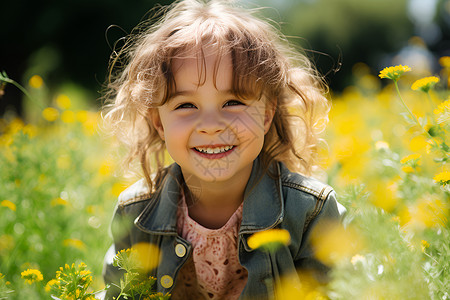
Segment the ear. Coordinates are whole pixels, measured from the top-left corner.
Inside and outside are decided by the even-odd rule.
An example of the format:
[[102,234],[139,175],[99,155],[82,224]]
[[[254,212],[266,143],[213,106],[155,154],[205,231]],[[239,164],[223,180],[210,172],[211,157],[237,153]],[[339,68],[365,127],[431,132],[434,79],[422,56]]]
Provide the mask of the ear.
[[275,113],[276,107],[276,101],[275,99],[274,103],[271,101],[267,101],[265,110],[264,127],[264,135],[265,133],[266,135],[269,130],[272,123],[273,118]]
[[155,128],[159,135],[162,140],[165,140],[164,134],[164,130],[159,113],[158,108],[151,108],[149,111],[149,116],[151,120],[153,127]]

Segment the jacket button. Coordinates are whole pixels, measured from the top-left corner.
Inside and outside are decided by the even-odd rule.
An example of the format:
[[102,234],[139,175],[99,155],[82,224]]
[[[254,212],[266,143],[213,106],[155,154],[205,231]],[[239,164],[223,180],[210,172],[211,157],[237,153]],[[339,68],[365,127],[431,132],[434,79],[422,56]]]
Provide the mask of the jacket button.
[[172,277],[168,275],[163,275],[165,276],[162,276],[160,280],[161,286],[167,289],[168,288],[172,287],[173,283],[173,281]]
[[180,257],[180,258],[185,256],[186,252],[186,248],[185,246],[181,244],[177,244],[175,247],[175,252],[178,257]]

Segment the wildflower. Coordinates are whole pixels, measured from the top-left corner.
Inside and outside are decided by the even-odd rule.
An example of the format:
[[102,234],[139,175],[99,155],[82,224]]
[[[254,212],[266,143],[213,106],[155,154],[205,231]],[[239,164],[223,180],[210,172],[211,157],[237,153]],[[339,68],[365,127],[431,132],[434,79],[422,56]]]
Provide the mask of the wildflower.
[[361,263],[365,262],[365,257],[359,254],[354,255],[351,259],[351,261],[352,265],[356,265],[356,264],[361,262]]
[[420,152],[427,147],[428,143],[428,142],[427,138],[423,135],[418,135],[410,139],[409,145],[409,149],[414,152]]
[[136,244],[131,248],[119,251],[115,257],[114,256],[113,265],[125,270],[128,272],[132,272],[136,270],[143,269],[144,271],[148,271],[155,268],[159,265],[161,259],[160,254],[160,249],[156,246],[149,243],[142,242]]
[[8,200],[3,200],[0,205],[0,206],[9,208],[10,210],[15,211],[16,211],[16,205],[12,202]]
[[71,102],[70,98],[67,95],[61,94],[56,98],[56,102],[57,106],[61,108],[62,109],[69,109],[71,106]]
[[404,166],[400,169],[404,172],[407,173],[412,173],[416,170],[412,167],[410,166]]
[[444,171],[434,176],[434,178],[433,178],[436,183],[439,183],[444,186],[448,184],[450,181],[450,172],[448,171]]
[[125,184],[119,182],[115,182],[117,183],[114,183],[111,189],[111,191],[113,195],[118,197],[128,186]]
[[438,108],[434,110],[434,113],[437,114],[441,114],[445,112],[446,111],[450,111],[450,99],[447,100],[439,104]]
[[253,249],[262,248],[269,251],[274,250],[280,246],[284,245],[288,245],[290,242],[290,235],[288,231],[283,229],[272,229],[264,231],[258,232],[252,235],[248,240],[248,246]]
[[44,118],[46,120],[50,122],[56,121],[58,119],[59,115],[59,113],[57,109],[51,107],[47,107],[42,111],[42,115]]
[[81,250],[85,249],[85,245],[82,241],[78,239],[70,238],[71,239],[66,239],[63,241],[63,245],[66,247],[72,247]]
[[450,68],[450,56],[444,56],[439,59],[439,63],[444,67],[446,68]]
[[144,300],[163,300],[170,299],[171,295],[172,294],[165,293],[167,294],[164,294],[160,292],[156,293],[155,293],[144,298]]
[[38,131],[36,126],[31,124],[28,124],[24,126],[22,130],[24,134],[26,134],[31,138],[35,137],[36,136]]
[[425,240],[421,240],[421,246],[422,252],[425,252],[425,249],[428,248],[429,248],[430,244]]
[[65,206],[69,205],[69,202],[68,201],[63,199],[59,197],[54,199],[50,202],[51,207],[52,206],[53,207],[58,205]]
[[384,150],[389,149],[389,144],[385,141],[377,141],[375,144],[375,149],[377,150],[386,149]]
[[33,88],[37,89],[42,87],[43,83],[43,80],[41,76],[37,75],[33,75],[29,80],[29,85]]
[[431,228],[439,226],[444,226],[447,220],[446,217],[448,213],[448,209],[447,205],[438,199],[430,200],[432,199],[422,199],[414,206],[410,207],[410,211],[411,219],[412,224],[417,226],[420,228],[426,227]]
[[35,269],[27,269],[27,270],[22,272],[21,275],[22,278],[30,285],[35,282],[39,282],[43,280],[43,276],[41,272],[39,270]]
[[402,158],[400,162],[402,164],[404,164],[408,162],[409,161],[416,160],[420,158],[420,154],[412,154]]
[[311,273],[305,272],[301,272],[297,274],[293,273],[294,274],[283,275],[277,283],[275,287],[275,291],[276,295],[275,299],[292,299],[324,300],[329,298],[321,291],[319,282],[317,280]]
[[381,78],[385,78],[390,79],[396,81],[403,75],[403,73],[411,71],[411,69],[409,66],[405,66],[400,65],[396,66],[393,66],[384,68],[382,71],[380,71],[379,77]]
[[0,235],[0,255],[3,253],[1,252],[6,250],[6,253],[8,253],[7,251],[11,250],[13,249],[15,244],[14,238],[12,235],[6,234],[2,234],[4,235]]
[[342,224],[332,221],[328,221],[316,225],[311,235],[311,243],[313,247],[316,258],[327,265],[332,265],[344,259],[349,259],[362,251],[364,246],[363,240],[354,227],[349,226],[345,228]]
[[392,212],[397,206],[399,201],[399,197],[397,196],[398,186],[397,182],[393,181],[388,181],[376,185],[372,185],[368,188],[372,193],[370,199],[372,204],[388,212]]
[[113,160],[109,158],[110,159],[105,159],[101,164],[98,171],[99,171],[99,174],[104,176],[108,176],[113,172],[115,165],[114,167],[114,162]]
[[76,116],[74,112],[69,110],[65,110],[61,115],[61,120],[65,123],[74,123],[76,120]]
[[159,265],[161,258],[160,254],[161,252],[159,248],[155,245],[150,243],[141,242],[143,243],[138,243],[133,245],[132,249],[137,252],[137,256],[138,262],[142,268],[146,271],[148,271],[155,268]]
[[46,284],[45,289],[49,293],[52,288],[53,287],[59,286],[59,280],[53,279],[52,279]]
[[411,89],[414,90],[420,90],[426,93],[437,83],[439,82],[439,78],[435,76],[430,76],[432,77],[427,77],[417,80],[412,84]]

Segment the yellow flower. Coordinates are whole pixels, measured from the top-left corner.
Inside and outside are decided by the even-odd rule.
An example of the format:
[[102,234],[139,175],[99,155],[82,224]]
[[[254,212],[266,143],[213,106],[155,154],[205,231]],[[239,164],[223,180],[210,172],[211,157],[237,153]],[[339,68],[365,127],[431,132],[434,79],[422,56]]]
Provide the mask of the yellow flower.
[[123,183],[117,182],[115,183],[114,183],[111,189],[112,194],[117,197],[129,186]]
[[439,62],[442,66],[446,68],[450,68],[450,56],[444,56],[439,59]]
[[436,175],[435,175],[433,179],[435,180],[435,182],[439,183],[445,186],[447,184],[450,182],[450,173],[449,171],[445,171],[440,173]]
[[409,149],[414,152],[419,152],[426,148],[428,144],[428,142],[426,138],[422,135],[418,135],[410,139],[409,145]]
[[6,254],[8,251],[14,249],[15,242],[13,236],[8,234],[2,234],[4,235],[0,235],[0,255],[4,250]]
[[343,260],[349,260],[363,250],[365,244],[355,227],[348,226],[344,228],[342,224],[336,221],[327,221],[319,224],[315,226],[311,234],[311,242],[314,252],[316,258],[327,265],[333,265]]
[[449,111],[450,111],[450,99],[447,100],[439,104],[438,108],[434,110],[434,113],[437,114],[441,114],[445,112],[446,110]]
[[74,123],[76,120],[76,116],[74,112],[69,110],[67,110],[63,112],[61,116],[61,120],[65,123]]
[[425,250],[427,247],[428,249],[430,245],[426,240],[422,240],[421,242],[421,246],[422,252],[425,252]]
[[370,184],[369,189],[372,194],[370,198],[371,203],[376,206],[388,212],[392,212],[397,206],[399,202],[399,198],[397,195],[398,188],[398,184],[394,181],[390,181],[384,182],[384,181],[377,184]]
[[248,240],[248,246],[253,249],[262,248],[270,251],[275,249],[279,246],[284,245],[289,245],[290,241],[290,235],[288,231],[283,229],[272,229],[264,231],[258,232],[252,235]]
[[351,261],[352,265],[355,265],[360,262],[363,263],[366,261],[365,257],[359,254],[354,255],[351,259]]
[[389,149],[389,144],[385,141],[377,141],[375,144],[375,149],[378,150],[385,149]]
[[56,121],[58,119],[59,115],[59,111],[56,109],[51,107],[47,107],[42,111],[42,115],[44,118],[46,120],[50,122]]
[[412,154],[402,158],[400,162],[402,164],[404,164],[408,162],[408,161],[415,160],[420,158],[420,154]]
[[69,109],[71,107],[71,103],[70,99],[67,95],[61,94],[56,98],[56,104],[62,109]]
[[15,211],[16,211],[16,205],[12,202],[8,200],[3,200],[0,205],[0,206],[9,208],[10,210]]
[[275,299],[292,300],[302,299],[307,300],[323,300],[328,299],[321,289],[320,285],[316,278],[314,278],[312,274],[305,272],[301,272],[297,274],[294,273],[282,276],[275,286],[275,291],[276,295]]
[[35,137],[36,136],[38,131],[36,126],[31,124],[28,124],[24,126],[22,130],[24,134],[26,134],[31,138]]
[[437,83],[439,82],[439,78],[435,76],[430,76],[432,77],[427,77],[417,80],[412,84],[411,89],[414,90],[420,90],[426,93]]
[[54,199],[50,202],[51,207],[52,206],[53,207],[58,205],[65,206],[69,205],[69,202],[68,201],[63,199],[59,197]]
[[85,249],[85,245],[81,240],[77,239],[69,238],[71,239],[66,239],[63,241],[63,245],[66,247],[71,247],[76,248],[80,250],[81,250]]
[[52,286],[57,285],[59,285],[60,282],[58,281],[60,280],[52,279],[46,284],[45,289],[45,291],[49,292],[51,290]]
[[29,284],[31,284],[35,282],[39,282],[43,280],[43,276],[41,272],[39,270],[35,269],[27,269],[27,270],[22,272],[21,275],[22,278]]
[[37,88],[35,89],[41,88],[43,84],[43,80],[41,76],[37,75],[33,75],[29,80],[29,85],[33,88]]
[[110,176],[113,172],[115,166],[114,161],[112,158],[108,158],[104,160],[103,160],[98,170],[100,175],[106,176]]
[[397,66],[393,66],[384,68],[382,71],[380,71],[379,77],[382,78],[387,78],[396,81],[403,75],[403,73],[411,71],[411,69],[409,66],[405,66],[399,65]]
[[416,226],[420,228],[425,228],[423,227],[431,228],[445,225],[447,221],[448,210],[449,210],[447,205],[438,199],[430,200],[432,199],[421,199],[417,204],[409,208],[411,218],[410,220],[411,224]]
[[409,166],[402,166],[401,170],[406,173],[413,173],[415,170],[413,167]]
[[144,271],[148,271],[153,269],[157,267],[160,263],[161,259],[161,252],[158,246],[150,243],[141,242],[133,245],[131,249],[137,253],[137,257],[139,264],[144,270]]

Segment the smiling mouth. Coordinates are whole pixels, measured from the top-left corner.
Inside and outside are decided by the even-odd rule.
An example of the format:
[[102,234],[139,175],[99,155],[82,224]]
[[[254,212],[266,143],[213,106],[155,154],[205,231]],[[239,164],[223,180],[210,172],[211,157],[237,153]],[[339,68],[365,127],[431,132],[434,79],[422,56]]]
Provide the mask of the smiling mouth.
[[230,146],[211,147],[196,147],[192,148],[199,152],[205,154],[221,154],[230,151],[236,147],[234,145],[230,145]]

